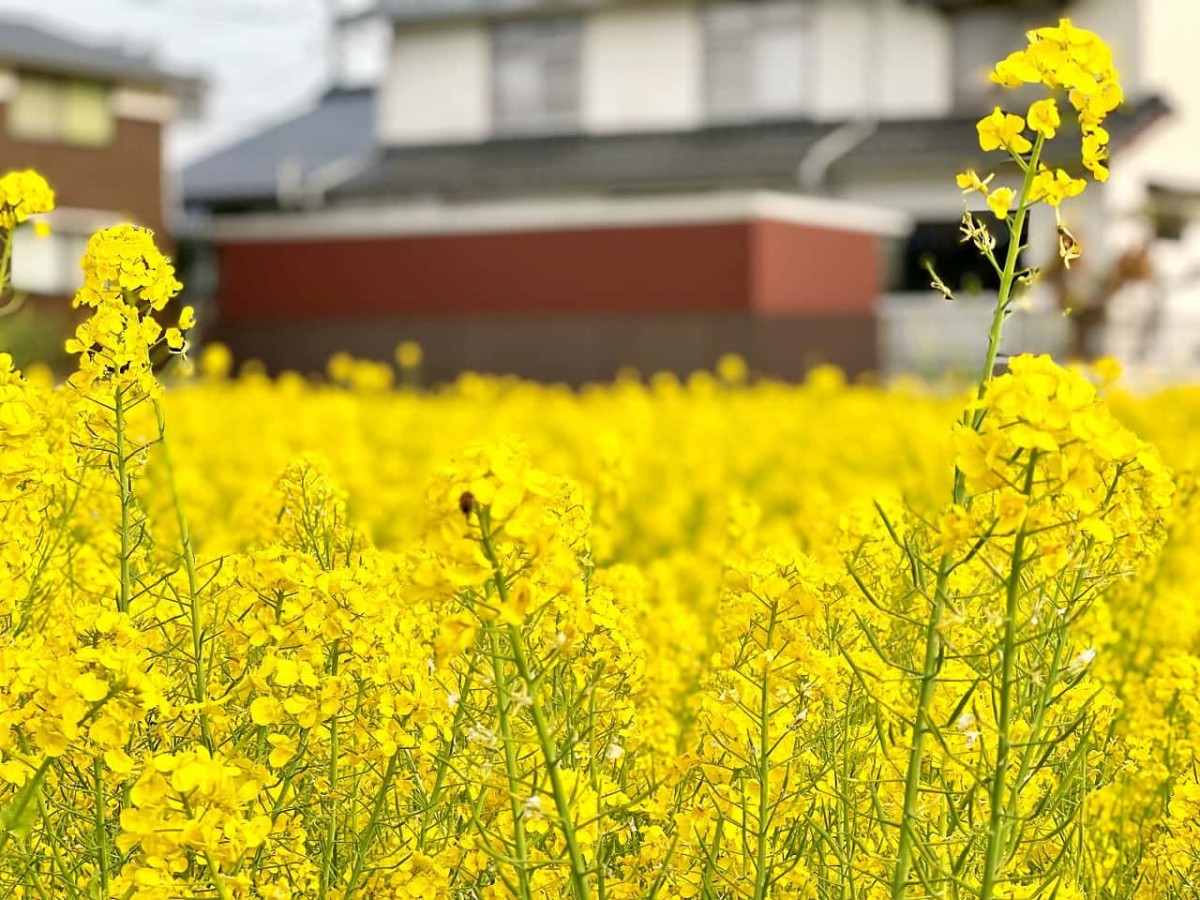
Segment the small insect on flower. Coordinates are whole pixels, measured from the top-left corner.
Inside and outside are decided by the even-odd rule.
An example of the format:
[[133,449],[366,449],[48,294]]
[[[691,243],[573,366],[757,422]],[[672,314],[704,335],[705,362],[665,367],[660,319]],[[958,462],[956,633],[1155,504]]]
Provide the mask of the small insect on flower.
[[476,509],[476,500],[474,494],[469,491],[464,491],[459,498],[459,508],[465,517],[469,518],[471,514]]

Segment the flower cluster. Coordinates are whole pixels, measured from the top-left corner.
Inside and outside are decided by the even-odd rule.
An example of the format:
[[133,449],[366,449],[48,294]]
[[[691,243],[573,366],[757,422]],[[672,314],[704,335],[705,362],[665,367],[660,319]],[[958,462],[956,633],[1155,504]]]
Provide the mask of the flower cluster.
[[77,386],[85,391],[95,388],[98,382],[109,382],[117,391],[127,387],[142,396],[155,391],[154,368],[161,352],[182,353],[186,348],[185,333],[196,324],[192,307],[184,307],[176,325],[165,328],[155,317],[182,288],[168,259],[159,251],[150,231],[125,224],[97,232],[89,241],[81,264],[85,282],[74,298],[74,306],[91,309],[91,315],[77,327],[74,337],[67,342],[66,351],[80,356]]
[[[1097,181],[1106,181],[1108,174],[1106,166],[1108,134],[1102,126],[1104,118],[1121,104],[1123,97],[1110,47],[1093,32],[1073,26],[1067,18],[1057,25],[1030,31],[1028,48],[1014,52],[997,64],[990,79],[1010,89],[1026,84],[1042,84],[1053,91],[1064,91],[1077,114],[1082,134],[1082,163]],[[1028,152],[1030,145],[1019,133],[1025,125],[1042,137],[1052,139],[1060,122],[1053,98],[1034,102],[1024,122],[1017,116],[1011,124],[1016,133],[1010,133],[1009,140],[999,145],[1018,153]],[[983,150],[996,149],[986,145],[984,135],[992,129],[981,122],[980,133]]]
[[10,230],[19,224],[24,223],[32,216],[49,212],[55,209],[55,194],[43,176],[32,170],[10,172],[0,177],[0,228]]
[[996,107],[976,125],[981,149],[985,152],[1002,151],[1008,154],[1025,174],[1025,182],[1019,191],[1010,186],[993,187],[994,173],[981,178],[973,169],[959,174],[956,182],[965,194],[983,194],[990,210],[1002,221],[1015,209],[1019,215],[1028,206],[1042,201],[1057,211],[1064,200],[1081,195],[1087,183],[1061,168],[1048,168],[1042,161],[1044,143],[1055,138],[1063,124],[1056,95],[1064,93],[1077,115],[1082,137],[1080,161],[1096,181],[1108,180],[1107,147],[1109,136],[1103,125],[1106,116],[1121,104],[1122,92],[1109,47],[1095,33],[1074,26],[1065,18],[1058,25],[1029,31],[1029,45],[996,64],[990,80],[1011,89],[1030,84],[1042,85],[1053,94],[1031,102],[1024,116]]

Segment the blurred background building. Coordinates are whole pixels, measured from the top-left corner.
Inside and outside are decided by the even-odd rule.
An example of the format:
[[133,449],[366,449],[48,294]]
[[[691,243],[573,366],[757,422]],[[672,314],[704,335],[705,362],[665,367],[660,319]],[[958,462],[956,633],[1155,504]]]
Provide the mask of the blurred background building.
[[130,219],[151,227],[170,240],[167,226],[176,212],[164,186],[162,151],[165,130],[180,117],[198,115],[202,90],[201,81],[168,72],[147,56],[68,38],[49,27],[0,16],[0,156],[6,169],[36,168],[48,178],[56,190],[58,208],[46,218],[53,230],[41,238],[25,228],[14,235],[13,283],[16,290],[31,296],[46,312],[62,308],[82,281],[79,261],[89,235],[96,229]]
[[[401,338],[421,341],[434,377],[470,368],[576,381],[608,376],[620,365],[685,370],[710,365],[722,351],[741,351],[756,369],[793,377],[818,360],[864,369],[937,371],[979,358],[995,277],[959,239],[962,200],[953,173],[993,165],[977,149],[974,124],[1002,95],[985,77],[993,62],[1024,43],[1024,31],[1066,15],[1114,44],[1128,103],[1111,121],[1113,178],[1074,202],[1067,215],[1086,255],[1069,273],[1056,269],[1053,221],[1034,216],[1025,259],[1046,271],[1010,328],[1008,349],[1117,354],[1163,368],[1188,370],[1200,363],[1200,98],[1192,57],[1200,12],[1193,0],[524,0],[329,0],[327,58],[313,62],[324,83],[320,95],[298,115],[281,108],[238,139],[195,157],[180,171],[183,246],[193,301],[206,305],[212,334],[275,368],[318,369],[336,349],[386,357]],[[963,298],[950,305],[929,289],[928,261]],[[1069,137],[1053,161],[1071,168]]]

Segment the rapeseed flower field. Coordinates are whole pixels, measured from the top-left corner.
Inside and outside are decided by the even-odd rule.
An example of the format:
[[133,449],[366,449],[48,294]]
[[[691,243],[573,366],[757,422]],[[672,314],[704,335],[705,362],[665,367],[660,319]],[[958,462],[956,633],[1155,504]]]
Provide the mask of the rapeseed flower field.
[[[1002,324],[1026,281],[1015,250],[996,260],[990,222],[966,212],[963,233],[996,267],[1002,282],[980,382],[966,395],[916,383],[848,385],[836,370],[816,369],[801,386],[753,379],[736,357],[690,379],[625,377],[579,390],[469,375],[436,390],[419,390],[420,348],[398,347],[398,368],[337,356],[326,383],[233,370],[227,351],[210,345],[183,371],[194,314],[174,301],[181,286],[147,231],[123,225],[92,237],[76,304],[88,315],[67,347],[79,364],[64,384],[0,359],[0,893],[12,898],[265,898],[668,900],[672,898],[1192,898],[1200,878],[1200,606],[1195,597],[1200,521],[1195,485],[1200,393],[1184,387],[1136,397],[1113,387],[1115,367],[1065,368],[1046,357],[1018,357],[994,372]],[[1047,88],[1022,117],[999,109],[979,123],[980,143],[1023,173],[1020,188],[994,186],[994,175],[959,174],[960,188],[984,194],[994,221],[1020,236],[1029,207],[1077,197],[1087,183],[1039,161],[1062,125],[1057,97],[1079,118],[1081,168],[1104,179],[1104,116],[1121,102],[1110,54],[1101,39],[1066,22],[1037,31],[993,73],[999,84]],[[8,235],[54,205],[51,186],[27,171],[0,178],[0,224]],[[1080,249],[1060,228],[1064,259]]]

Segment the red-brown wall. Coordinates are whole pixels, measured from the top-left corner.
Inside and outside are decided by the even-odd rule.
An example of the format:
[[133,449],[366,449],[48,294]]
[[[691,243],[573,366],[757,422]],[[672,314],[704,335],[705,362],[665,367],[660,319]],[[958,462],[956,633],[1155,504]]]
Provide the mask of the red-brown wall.
[[766,315],[823,315],[874,314],[877,299],[883,288],[883,259],[879,239],[866,233],[826,229],[777,221],[758,221],[752,225],[753,311]]
[[218,310],[222,323],[343,319],[401,315],[470,316],[524,314],[582,315],[749,312],[761,315],[870,314],[881,288],[878,240],[872,235],[766,221],[737,223],[639,227],[615,227],[509,233],[277,240],[240,240],[219,244]]
[[745,309],[749,302],[750,274],[749,234],[745,225],[729,224],[685,228],[626,228],[486,234],[288,241],[236,242],[220,246],[218,304],[222,321],[238,322],[378,316],[383,314],[448,315],[632,312],[647,310],[705,311]]
[[0,164],[3,170],[34,168],[46,176],[55,190],[59,206],[113,211],[154,229],[165,244],[162,147],[161,125],[153,122],[118,119],[113,142],[101,147],[89,147],[15,139],[7,126],[8,106],[0,103]]

